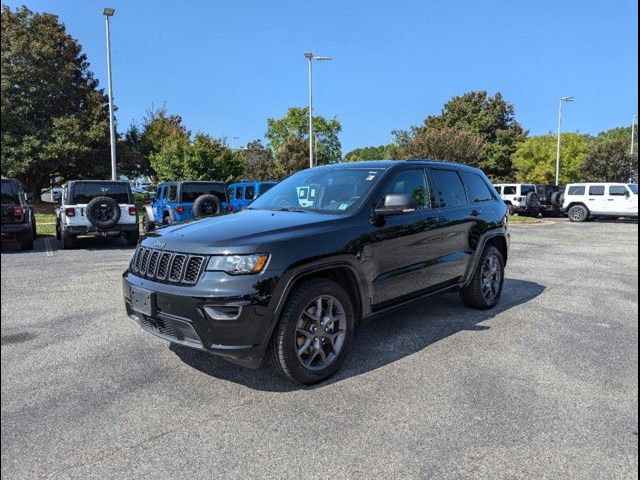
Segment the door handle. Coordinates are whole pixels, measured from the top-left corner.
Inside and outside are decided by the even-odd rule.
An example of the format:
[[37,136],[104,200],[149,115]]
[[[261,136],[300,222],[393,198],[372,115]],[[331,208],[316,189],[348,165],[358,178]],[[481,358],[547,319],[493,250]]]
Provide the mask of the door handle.
[[609,202],[611,202],[615,201],[615,199],[608,199]]

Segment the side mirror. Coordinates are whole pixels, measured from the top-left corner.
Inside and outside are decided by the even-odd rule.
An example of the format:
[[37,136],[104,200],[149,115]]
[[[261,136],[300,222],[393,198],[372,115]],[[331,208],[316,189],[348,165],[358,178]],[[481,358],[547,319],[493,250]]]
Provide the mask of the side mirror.
[[390,216],[401,215],[401,214],[414,212],[416,209],[415,203],[411,195],[401,194],[390,194],[385,196],[384,206],[380,208],[375,209],[375,214],[379,216]]

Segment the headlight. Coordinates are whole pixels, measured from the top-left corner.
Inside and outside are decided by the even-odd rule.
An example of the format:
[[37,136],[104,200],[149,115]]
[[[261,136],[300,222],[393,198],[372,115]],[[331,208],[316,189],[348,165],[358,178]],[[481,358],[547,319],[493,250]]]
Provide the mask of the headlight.
[[212,256],[209,261],[206,270],[209,271],[221,271],[232,275],[249,274],[253,274],[261,272],[267,263],[270,255],[256,254],[250,255],[226,255]]

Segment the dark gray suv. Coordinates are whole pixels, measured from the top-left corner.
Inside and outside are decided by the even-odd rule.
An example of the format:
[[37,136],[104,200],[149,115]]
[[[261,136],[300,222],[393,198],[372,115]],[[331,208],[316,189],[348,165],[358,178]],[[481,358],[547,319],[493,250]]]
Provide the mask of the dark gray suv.
[[142,240],[123,278],[124,295],[127,312],[143,329],[170,341],[219,355],[249,367],[258,367],[265,358],[277,370],[299,383],[310,384],[325,380],[337,370],[347,354],[357,325],[364,319],[425,296],[457,289],[463,301],[471,307],[485,309],[494,307],[501,297],[509,248],[507,208],[482,171],[457,164],[414,160],[338,164],[302,171],[279,183],[239,213],[160,228]]

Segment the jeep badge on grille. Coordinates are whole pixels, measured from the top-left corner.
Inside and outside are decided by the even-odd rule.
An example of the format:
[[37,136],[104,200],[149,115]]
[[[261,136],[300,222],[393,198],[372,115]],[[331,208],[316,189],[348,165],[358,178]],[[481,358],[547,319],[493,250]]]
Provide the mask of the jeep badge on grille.
[[154,242],[153,247],[160,249],[164,249],[166,245],[166,242],[165,242],[158,240]]

